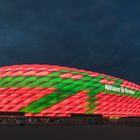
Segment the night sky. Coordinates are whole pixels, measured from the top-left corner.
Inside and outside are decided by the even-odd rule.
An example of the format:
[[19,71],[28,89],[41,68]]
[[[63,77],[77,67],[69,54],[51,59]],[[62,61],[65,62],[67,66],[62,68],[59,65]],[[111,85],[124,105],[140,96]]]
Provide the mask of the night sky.
[[139,9],[140,1],[136,0],[135,1],[115,0],[37,0],[1,0],[0,3],[0,66],[3,66],[17,64],[33,63],[62,65],[67,66],[94,71],[115,76],[129,80],[140,84],[140,77],[139,79],[140,70],[140,7]]

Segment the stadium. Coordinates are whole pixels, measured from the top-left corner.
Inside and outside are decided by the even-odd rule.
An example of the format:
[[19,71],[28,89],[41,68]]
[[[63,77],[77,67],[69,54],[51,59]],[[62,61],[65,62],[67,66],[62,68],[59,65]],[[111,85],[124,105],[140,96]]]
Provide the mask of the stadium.
[[57,118],[57,124],[58,120],[65,120],[68,118],[84,118],[84,123],[87,118],[95,118],[99,120],[100,117],[107,118],[116,118],[116,119],[128,117],[140,117],[140,86],[134,83],[118,78],[94,72],[73,68],[66,67],[62,66],[48,65],[41,65],[35,64],[29,65],[17,65],[2,67],[0,69],[0,122],[3,123],[11,122],[13,123],[18,121],[27,122],[40,122],[41,120],[45,123],[53,119]]

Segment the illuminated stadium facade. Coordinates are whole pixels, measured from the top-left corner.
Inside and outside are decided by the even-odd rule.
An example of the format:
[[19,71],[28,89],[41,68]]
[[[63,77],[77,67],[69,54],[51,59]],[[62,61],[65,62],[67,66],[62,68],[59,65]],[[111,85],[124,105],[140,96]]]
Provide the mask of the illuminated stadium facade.
[[100,114],[104,117],[118,117],[118,118],[131,116],[140,117],[140,86],[126,80],[94,72],[59,66],[41,65],[34,64],[32,65],[20,65],[8,66],[0,68],[0,112],[14,112],[25,113],[26,118],[27,117],[69,117],[73,114]]

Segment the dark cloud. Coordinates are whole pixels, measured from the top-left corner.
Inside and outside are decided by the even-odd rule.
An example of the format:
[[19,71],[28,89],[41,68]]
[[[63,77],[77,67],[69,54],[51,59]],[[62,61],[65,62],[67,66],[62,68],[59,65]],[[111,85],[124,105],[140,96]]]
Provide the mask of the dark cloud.
[[52,64],[63,65],[105,73],[130,80],[140,84],[139,74],[140,72],[140,28],[139,26],[140,22],[139,7],[140,1],[130,2],[123,0],[85,0],[42,0],[38,1],[34,0],[26,0],[22,1],[16,0],[6,0],[4,1],[0,1],[0,65],[2,66],[16,64],[31,63]]

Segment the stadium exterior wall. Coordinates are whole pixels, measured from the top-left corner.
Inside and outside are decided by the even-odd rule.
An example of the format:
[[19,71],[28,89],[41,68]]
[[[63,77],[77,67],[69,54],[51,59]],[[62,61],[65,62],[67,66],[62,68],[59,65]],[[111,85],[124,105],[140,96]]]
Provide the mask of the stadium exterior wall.
[[136,116],[140,116],[140,86],[134,83],[118,78],[111,76],[106,75],[95,72],[87,71],[74,68],[62,67],[63,66],[40,65],[36,64],[30,65],[18,65],[8,66],[0,68],[0,112],[24,112],[26,116],[69,116],[72,114],[100,114],[106,117],[119,117]]

